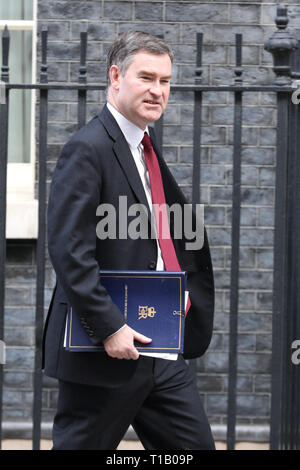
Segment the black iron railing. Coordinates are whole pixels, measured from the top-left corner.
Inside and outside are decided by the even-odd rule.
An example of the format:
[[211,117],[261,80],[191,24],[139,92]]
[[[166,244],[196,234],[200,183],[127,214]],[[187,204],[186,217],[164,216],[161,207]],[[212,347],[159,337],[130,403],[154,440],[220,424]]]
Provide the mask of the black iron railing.
[[[218,86],[201,84],[202,68],[202,33],[197,33],[197,53],[194,85],[172,85],[172,92],[194,92],[194,115],[192,203],[200,203],[201,164],[201,139],[203,130],[200,125],[202,116],[202,98],[204,93],[211,91],[218,93],[224,91],[234,94],[233,148],[232,243],[230,297],[230,309],[227,428],[227,449],[234,449],[236,437],[237,395],[237,351],[238,329],[239,273],[241,191],[241,164],[243,105],[244,92],[269,92],[277,95],[277,144],[274,261],[273,310],[272,377],[272,393],[270,447],[274,449],[284,448],[300,449],[300,367],[291,362],[291,344],[294,339],[300,339],[300,300],[299,296],[300,238],[300,166],[298,157],[300,149],[300,126],[299,107],[290,100],[293,93],[292,81],[300,75],[299,56],[293,52],[299,44],[286,29],[288,20],[285,7],[279,6],[276,19],[277,31],[266,44],[266,49],[273,54],[275,78],[273,85],[243,85],[242,34],[236,35],[236,59],[234,84]],[[33,449],[39,449],[41,434],[42,384],[41,357],[41,345],[44,310],[46,236],[46,180],[48,90],[76,90],[78,94],[78,129],[86,123],[87,92],[94,90],[105,90],[105,84],[88,84],[86,68],[87,32],[81,31],[81,47],[78,83],[48,83],[47,68],[47,30],[43,29],[41,35],[42,61],[39,84],[9,84],[8,58],[9,54],[9,34],[6,27],[2,36],[3,52],[1,74],[1,80],[5,85],[5,104],[0,105],[0,306],[0,339],[4,338],[4,304],[6,249],[5,231],[7,146],[9,99],[10,90],[27,89],[39,91],[39,161],[38,188],[39,208],[37,253],[36,328],[33,417]],[[0,425],[2,421],[3,366],[0,365]],[[156,122],[156,131],[161,147],[163,140],[163,120]]]

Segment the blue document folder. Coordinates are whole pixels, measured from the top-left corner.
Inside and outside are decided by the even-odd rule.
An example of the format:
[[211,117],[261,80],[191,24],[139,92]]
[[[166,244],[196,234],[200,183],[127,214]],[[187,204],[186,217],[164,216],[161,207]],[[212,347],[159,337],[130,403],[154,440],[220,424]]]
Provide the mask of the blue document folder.
[[[160,271],[100,271],[101,283],[107,290],[113,301],[124,315],[125,322],[135,330],[151,338],[152,342],[146,345],[138,342],[134,343],[139,352],[166,353],[183,353],[185,302],[186,272]],[[67,351],[104,351],[103,343],[95,345],[91,342],[90,338],[82,326],[78,317],[70,306],[68,310],[66,326],[65,347]]]

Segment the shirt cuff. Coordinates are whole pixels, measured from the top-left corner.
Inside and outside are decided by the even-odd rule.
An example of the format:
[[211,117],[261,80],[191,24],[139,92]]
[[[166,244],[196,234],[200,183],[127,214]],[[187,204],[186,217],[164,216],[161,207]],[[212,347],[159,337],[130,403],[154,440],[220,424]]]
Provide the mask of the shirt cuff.
[[113,336],[120,331],[126,326],[128,325],[124,324],[122,327],[110,335],[105,339],[107,339]]

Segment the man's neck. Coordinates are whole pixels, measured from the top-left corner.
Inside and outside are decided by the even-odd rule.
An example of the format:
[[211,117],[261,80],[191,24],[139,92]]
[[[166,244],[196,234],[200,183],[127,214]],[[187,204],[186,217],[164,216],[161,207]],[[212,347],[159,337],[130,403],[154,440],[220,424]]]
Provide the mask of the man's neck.
[[145,131],[148,132],[148,126],[144,131],[142,129],[132,122],[117,109],[114,105],[107,101],[107,105],[108,109],[111,113],[117,122],[117,123],[125,137],[127,141],[131,146],[136,147],[141,141],[143,137]]
[[130,123],[138,128],[144,132],[147,130],[148,126],[146,125],[142,127],[137,124],[131,120],[120,110],[118,108],[114,102],[110,99],[108,97],[107,101],[107,105],[108,104],[113,107],[116,112],[118,113],[125,119]]

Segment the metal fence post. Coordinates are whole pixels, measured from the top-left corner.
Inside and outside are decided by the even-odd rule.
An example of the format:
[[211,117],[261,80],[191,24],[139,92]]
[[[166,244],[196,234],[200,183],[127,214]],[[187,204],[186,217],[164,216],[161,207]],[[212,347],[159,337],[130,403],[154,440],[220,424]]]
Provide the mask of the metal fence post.
[[[237,405],[236,400],[237,377],[238,365],[237,361],[238,347],[238,311],[239,289],[239,271],[240,229],[241,184],[241,148],[242,126],[242,92],[236,91],[234,94],[234,131],[233,154],[233,179],[232,184],[233,188],[232,203],[232,239],[231,272],[230,307],[230,326],[229,349],[229,366],[227,423],[227,450],[234,450],[235,446],[236,434],[235,430]],[[242,34],[236,34],[236,52],[235,83],[237,86],[242,84]]]
[[[37,264],[36,299],[35,339],[35,359],[34,382],[33,424],[33,449],[38,451],[40,447],[41,427],[42,391],[42,342],[44,311],[45,264],[46,236],[46,188],[47,156],[47,123],[48,101],[48,89],[43,87],[40,91],[40,111],[39,134],[39,167],[38,190],[39,205],[38,216]],[[42,37],[42,61],[40,77],[40,82],[45,84],[48,80],[47,75],[47,28],[43,28],[41,35]]]
[[[0,340],[3,341],[4,335],[4,320],[5,298],[5,276],[6,254],[6,199],[7,177],[7,163],[8,141],[8,121],[9,99],[9,90],[2,85],[2,98],[5,97],[2,103],[0,103],[0,215],[1,213],[0,220]],[[10,37],[7,27],[6,25],[2,37],[2,57],[1,82],[4,84],[9,82],[9,69],[8,65],[9,55],[9,47]],[[2,419],[3,397],[3,360],[0,364],[0,448],[1,450],[2,434]]]
[[[289,374],[290,358],[289,330],[291,322],[290,299],[289,300],[292,279],[291,270],[291,251],[292,247],[290,238],[291,224],[291,211],[292,207],[289,186],[291,181],[290,166],[290,153],[291,123],[290,116],[291,94],[278,91],[277,97],[278,110],[277,127],[277,151],[276,174],[275,213],[274,257],[273,300],[272,372],[271,422],[270,435],[270,449],[277,449],[289,446],[290,433],[289,406],[289,390],[292,384]],[[276,25],[278,29],[265,44],[265,49],[273,54],[275,78],[274,84],[281,86],[291,86],[291,55],[297,46],[297,41],[286,29],[288,22],[287,9],[281,5],[277,9]]]

